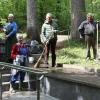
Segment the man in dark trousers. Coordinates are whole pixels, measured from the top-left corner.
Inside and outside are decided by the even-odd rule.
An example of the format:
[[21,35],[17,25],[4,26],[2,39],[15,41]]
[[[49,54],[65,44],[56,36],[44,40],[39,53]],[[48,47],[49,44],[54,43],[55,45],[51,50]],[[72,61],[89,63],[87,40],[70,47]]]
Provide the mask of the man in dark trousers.
[[94,21],[93,14],[92,13],[88,13],[87,16],[87,20],[83,21],[79,27],[78,29],[81,34],[82,37],[86,39],[85,40],[87,47],[87,53],[86,58],[87,60],[91,58],[90,50],[91,46],[92,46],[94,58],[94,61],[97,61],[98,60],[97,53],[97,28],[96,27],[97,23],[95,22]]
[[16,37],[17,29],[17,25],[15,21],[14,20],[14,15],[13,14],[9,14],[8,17],[7,21],[8,21],[4,27],[3,30],[5,32],[5,36],[6,44],[5,42],[6,48],[6,58],[8,63],[12,63],[12,60],[10,56],[11,54],[12,45],[16,43],[17,42]]
[[56,61],[56,56],[55,51],[57,39],[57,34],[58,30],[57,27],[58,29],[57,24],[52,18],[52,14],[51,13],[47,13],[46,15],[46,19],[43,25],[42,24],[41,37],[41,43],[42,41],[45,46],[45,63],[48,64],[49,52],[51,49],[52,59],[52,67],[55,67]]

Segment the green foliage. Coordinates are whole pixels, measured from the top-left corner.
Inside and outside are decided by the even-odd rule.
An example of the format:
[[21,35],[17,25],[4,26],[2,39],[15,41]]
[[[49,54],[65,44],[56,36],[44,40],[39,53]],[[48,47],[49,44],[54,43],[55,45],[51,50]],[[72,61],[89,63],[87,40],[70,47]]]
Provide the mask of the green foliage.
[[37,11],[38,9],[37,13],[40,24],[40,28],[43,22],[44,22],[46,13],[51,12],[53,15],[54,19],[57,19],[58,21],[59,26],[60,30],[66,29],[69,28],[70,24],[70,1],[68,0],[36,0],[37,4]]
[[15,17],[15,21],[17,22],[20,29],[26,26],[26,0],[0,0],[0,16],[1,18],[5,18],[6,19],[9,13],[13,13]]
[[[71,25],[71,11],[70,7],[71,0],[34,0],[36,1],[37,15],[38,20],[40,29],[43,22],[44,22],[46,13],[50,12],[53,13],[54,17],[54,19],[57,19],[58,21],[58,25],[59,23],[60,30],[67,29],[69,29]],[[25,30],[26,28],[26,0],[0,0],[0,18],[6,19],[8,14],[11,13],[13,13],[15,16],[15,20],[18,24],[20,30]],[[99,12],[100,6],[100,0],[85,0],[86,2],[86,12],[93,12],[95,16],[95,19],[100,21],[100,10]],[[66,32],[65,34],[67,34]]]
[[2,19],[1,17],[0,22],[0,24],[3,25],[5,25],[7,20],[6,19]]
[[95,20],[96,20],[100,21],[100,10],[99,12],[100,8],[100,0],[86,0],[86,12],[92,12],[94,15]]

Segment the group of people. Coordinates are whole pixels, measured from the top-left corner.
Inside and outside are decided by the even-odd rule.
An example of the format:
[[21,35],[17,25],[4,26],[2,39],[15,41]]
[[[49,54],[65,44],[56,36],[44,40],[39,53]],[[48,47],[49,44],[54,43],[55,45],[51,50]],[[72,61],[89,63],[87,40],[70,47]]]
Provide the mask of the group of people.
[[[53,68],[56,64],[56,56],[55,51],[57,39],[57,33],[61,32],[58,29],[57,23],[52,19],[52,15],[51,13],[47,13],[45,22],[44,23],[42,26],[41,35],[41,40],[44,45],[46,46],[44,46],[45,48],[45,63],[48,64],[49,52],[51,49],[52,59],[52,66]],[[91,58],[91,56],[90,49],[92,46],[93,50],[94,61],[98,61],[97,46],[97,34],[98,36],[97,32],[100,27],[99,28],[98,22],[96,22],[94,21],[94,17],[92,13],[88,13],[87,15],[87,19],[80,24],[78,30],[79,31],[82,38],[84,38],[87,46],[86,60],[92,59]]]
[[[9,14],[8,16],[6,25],[1,29],[0,30],[1,31],[5,33],[5,42],[6,52],[6,56],[7,60],[5,60],[9,63],[13,63],[15,65],[26,66],[28,62],[29,51],[28,48],[23,41],[23,35],[19,34],[16,34],[18,29],[17,26],[16,22],[14,22],[14,16],[13,14]],[[21,88],[23,88],[23,83],[25,75],[25,72],[19,70],[13,69],[11,69],[11,73],[10,84],[10,92],[14,92],[13,93],[15,92],[14,87],[15,82],[19,79],[20,80]]]
[[[12,63],[16,65],[26,66],[28,59],[29,52],[27,47],[23,42],[23,37],[22,35],[18,35],[16,34],[18,29],[17,30],[17,25],[15,21],[14,23],[14,15],[9,13],[7,23],[1,30],[2,31],[6,32],[5,33],[7,56],[7,62]],[[59,33],[58,26],[55,20],[53,20],[52,15],[51,13],[47,13],[46,16],[46,18],[43,24],[41,29],[41,33],[40,38],[41,36],[41,41],[44,45],[45,51],[45,64],[49,64],[48,60],[49,58],[49,53],[51,49],[52,59],[52,67],[55,67],[56,63],[56,54],[55,52],[57,40],[57,34]],[[85,40],[87,45],[87,52],[86,59],[90,59],[91,57],[90,52],[90,48],[92,45],[94,57],[94,60],[96,60],[98,59],[97,54],[96,41],[97,37],[96,39],[97,33],[96,35],[97,27],[96,28],[97,23],[95,21],[94,23],[93,15],[90,13],[87,14],[87,19],[81,23],[78,29],[81,34],[82,37],[86,39]],[[10,85],[10,91],[14,92],[14,84],[20,75],[20,81],[22,85],[25,76],[25,72],[21,71],[17,71],[15,72],[11,71],[13,72],[11,76]]]
[[[18,35],[16,34],[18,29],[16,22],[14,20],[14,16],[13,14],[9,14],[8,17],[6,25],[1,29],[0,30],[1,32],[2,30],[5,34],[5,39],[6,51],[7,49],[6,54],[7,62],[10,63],[14,63],[12,64],[17,65],[26,66],[26,65],[28,61],[29,51],[27,47],[23,41],[23,36],[18,34]],[[52,56],[52,67],[54,67],[56,63],[56,56],[55,51],[57,39],[57,35],[58,29],[56,28],[58,28],[56,23],[53,19],[52,21],[52,15],[53,14],[49,13],[46,15],[46,19],[42,27],[41,34],[41,41],[45,46],[45,63],[48,64],[49,55],[49,51],[51,50]],[[11,73],[10,86],[10,92],[15,92],[14,87],[15,82],[19,79],[21,84],[22,89],[23,87],[23,83],[25,75],[25,72],[19,70],[11,69]]]

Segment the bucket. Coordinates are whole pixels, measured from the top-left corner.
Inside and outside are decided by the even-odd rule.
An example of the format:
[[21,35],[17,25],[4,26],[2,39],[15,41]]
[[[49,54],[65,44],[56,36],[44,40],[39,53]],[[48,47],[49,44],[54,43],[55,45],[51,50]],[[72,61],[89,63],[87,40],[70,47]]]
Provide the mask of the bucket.
[[28,57],[30,65],[31,64],[34,62],[34,57]]

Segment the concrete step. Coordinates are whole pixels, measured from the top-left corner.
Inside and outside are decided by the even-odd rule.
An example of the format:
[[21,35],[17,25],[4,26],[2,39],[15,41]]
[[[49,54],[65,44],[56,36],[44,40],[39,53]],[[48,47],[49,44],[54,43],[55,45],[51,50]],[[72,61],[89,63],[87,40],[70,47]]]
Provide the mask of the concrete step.
[[[16,92],[15,94],[11,94],[7,92],[5,93],[3,93],[3,100],[37,100],[37,93],[36,92],[32,92],[28,91],[29,92],[24,91],[22,92]],[[61,100],[56,98],[55,98],[45,94],[41,93],[40,96],[40,100]]]
[[[11,69],[9,68],[5,69],[2,71],[2,91],[9,91],[10,85],[10,81]],[[32,90],[36,90],[36,79],[35,75],[31,74],[30,73],[28,78],[28,75],[26,75],[24,83],[24,86],[25,90],[29,90],[29,84],[30,86],[31,91]],[[15,87],[16,90],[20,89],[19,88],[19,81],[17,81],[14,87]],[[31,81],[28,81],[29,80]]]
[[2,82],[9,82],[10,80],[10,75],[12,74],[2,74]]
[[11,73],[11,69],[9,68],[2,70],[2,74],[10,74]]
[[[6,69],[1,72],[3,72],[2,75],[2,84],[3,88],[2,86],[3,90],[4,91],[8,91],[10,86],[10,82],[9,84],[10,80],[10,78],[11,74],[10,69]],[[28,85],[28,83],[30,83],[30,86],[31,90],[35,90],[36,88],[36,79],[35,75],[31,74],[27,75],[29,74],[26,73],[24,81],[24,85],[26,89],[29,88]],[[15,89],[18,89],[19,85],[19,84],[18,80],[15,85]],[[5,73],[10,73],[8,74]],[[31,81],[29,81],[29,80],[30,80]]]
[[[34,91],[35,89],[36,91],[36,81],[34,80],[35,81],[30,81],[29,83],[26,81],[25,80],[23,86],[24,84],[24,90],[29,90],[29,89]],[[10,86],[10,82],[3,82],[2,85],[2,91],[4,92],[5,91],[9,91]],[[16,90],[19,90],[19,81],[17,81],[14,86],[15,91]],[[29,85],[28,84],[30,84],[30,88]]]

